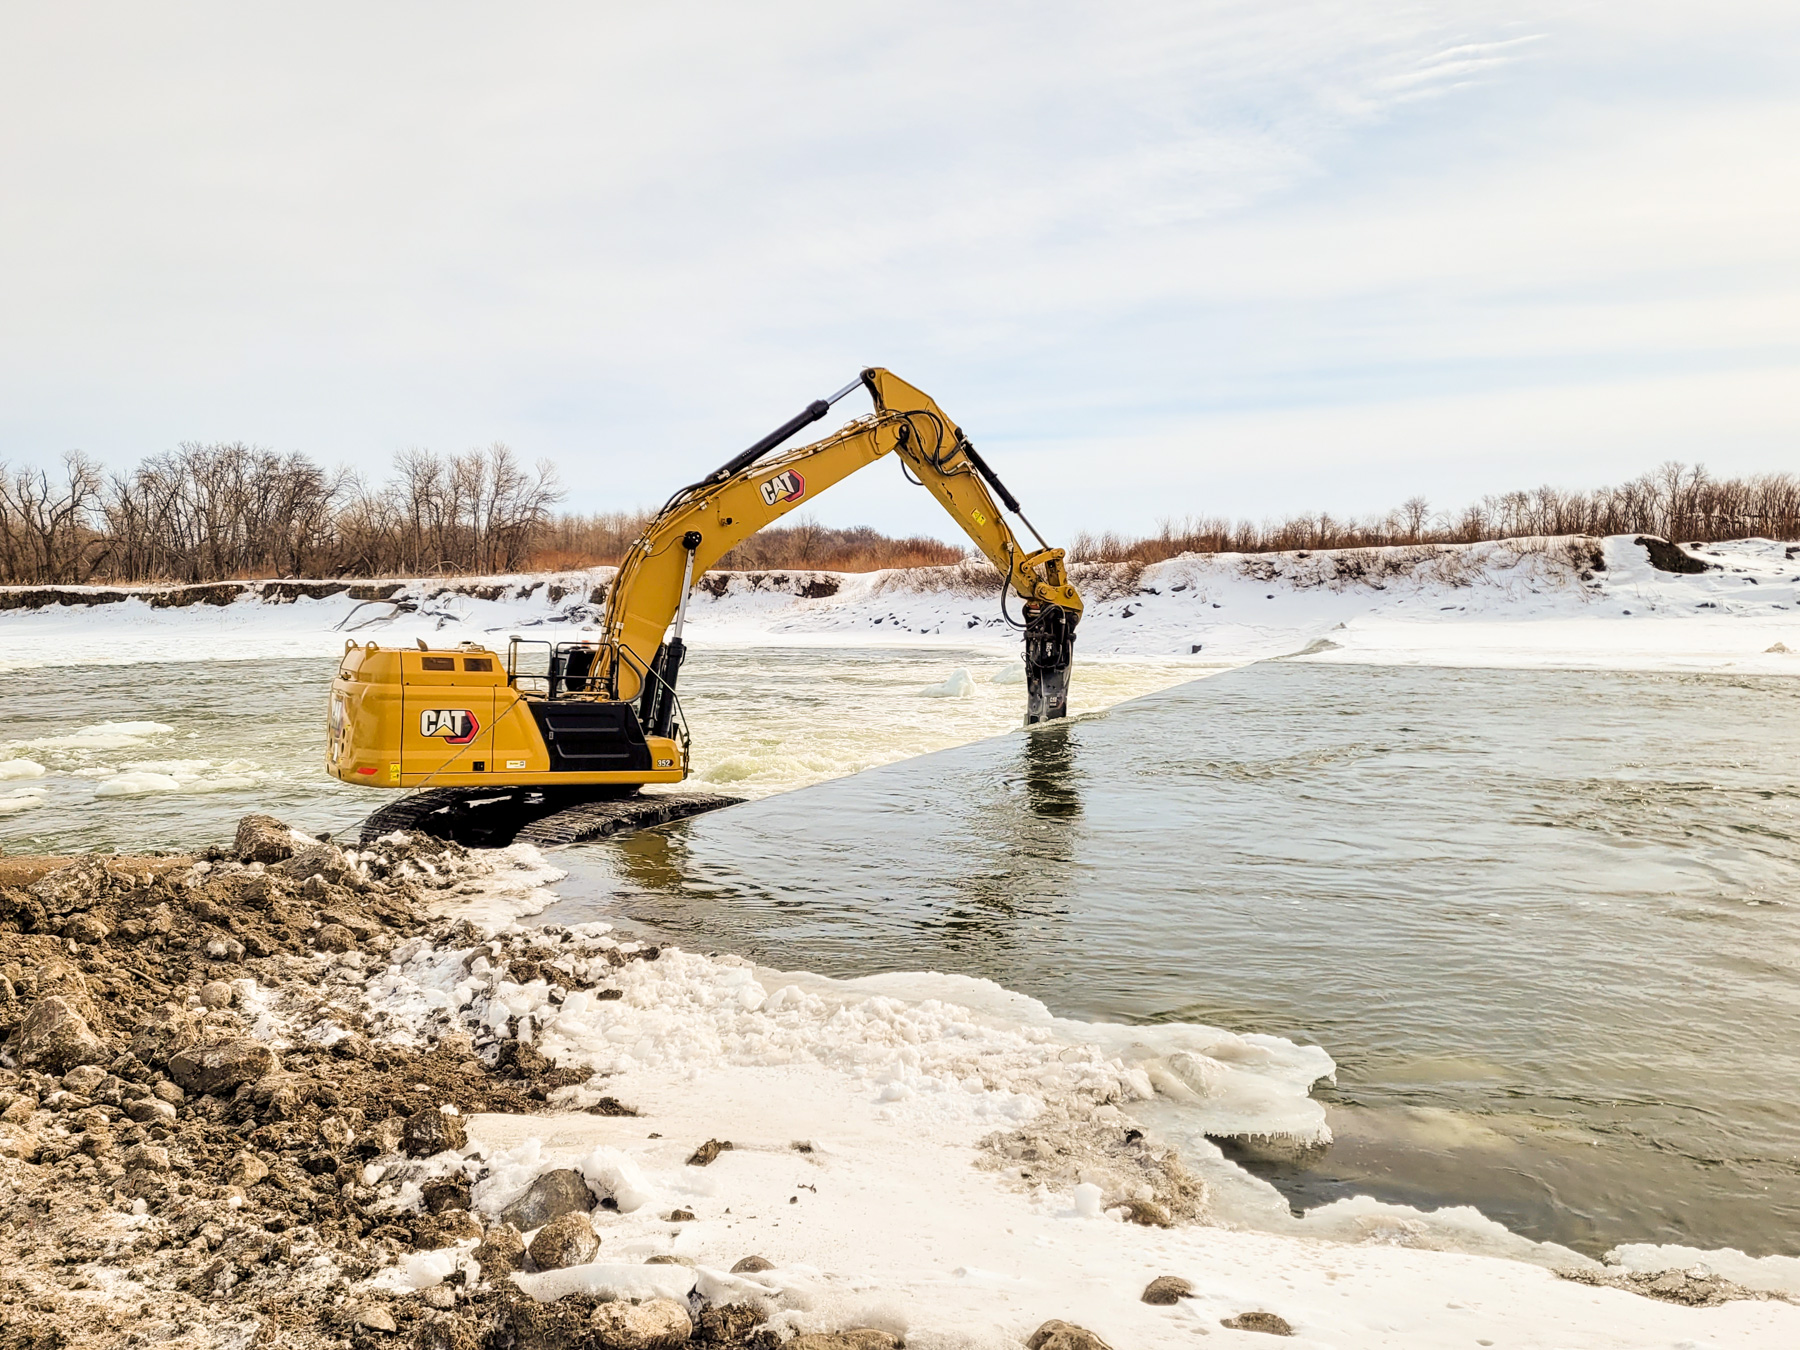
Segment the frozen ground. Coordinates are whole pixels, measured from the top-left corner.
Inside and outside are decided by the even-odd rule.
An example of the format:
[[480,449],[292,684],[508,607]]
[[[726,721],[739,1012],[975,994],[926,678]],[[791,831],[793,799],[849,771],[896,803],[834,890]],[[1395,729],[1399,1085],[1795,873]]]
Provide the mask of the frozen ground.
[[[1078,657],[1181,658],[1201,667],[1308,653],[1302,660],[1442,665],[1694,669],[1784,674],[1800,672],[1800,563],[1787,545],[1759,539],[1704,546],[1695,555],[1711,566],[1699,575],[1658,571],[1630,536],[1602,540],[1542,539],[1483,544],[1256,555],[1187,556],[1151,566],[1082,565],[1076,575],[1088,606],[1078,638]],[[0,670],[72,665],[329,655],[349,637],[389,641],[575,637],[596,621],[596,589],[610,579],[610,568],[585,573],[405,583],[388,601],[360,602],[347,595],[277,600],[252,592],[220,605],[217,588],[197,588],[157,607],[136,596],[106,604],[49,603],[0,611]],[[857,574],[789,572],[713,574],[695,594],[689,638],[702,644],[992,647],[996,654],[1013,655],[1017,640],[1000,616],[998,591],[985,567]],[[62,588],[62,598],[102,596],[105,588]]]

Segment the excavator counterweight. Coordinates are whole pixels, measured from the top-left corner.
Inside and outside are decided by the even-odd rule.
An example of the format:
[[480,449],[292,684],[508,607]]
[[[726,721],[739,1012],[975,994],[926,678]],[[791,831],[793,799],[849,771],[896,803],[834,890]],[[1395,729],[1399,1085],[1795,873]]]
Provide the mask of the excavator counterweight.
[[[1083,609],[1060,549],[1050,548],[1022,514],[1019,503],[962,432],[927,395],[882,369],[872,368],[829,399],[820,399],[702,479],[676,492],[628,551],[608,591],[599,638],[554,644],[513,639],[504,655],[470,643],[451,649],[347,644],[332,690],[328,726],[327,770],[344,781],[385,788],[578,789],[591,796],[628,795],[647,783],[679,783],[688,776],[690,743],[676,690],[686,652],[683,631],[693,585],[732,548],[848,476],[890,454],[935,497],[998,571],[1003,614],[1009,592],[1022,602],[1028,725],[1065,716],[1075,630]],[[858,388],[867,389],[874,409],[817,442],[778,452],[778,447]],[[1029,530],[1039,547],[1024,549],[1004,518],[1009,511]]]

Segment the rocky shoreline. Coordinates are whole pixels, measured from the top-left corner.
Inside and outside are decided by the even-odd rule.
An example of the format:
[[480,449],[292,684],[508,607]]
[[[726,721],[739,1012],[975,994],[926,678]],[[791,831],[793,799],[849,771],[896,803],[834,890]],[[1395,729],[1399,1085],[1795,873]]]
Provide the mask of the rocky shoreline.
[[[478,855],[423,835],[392,835],[359,852],[303,835],[266,816],[245,817],[232,848],[197,858],[83,858],[55,868],[9,858],[0,913],[0,1347],[227,1346],[615,1347],[779,1345],[749,1276],[768,1265],[746,1252],[732,1296],[617,1297],[590,1289],[540,1302],[507,1277],[591,1262],[617,1202],[570,1171],[550,1172],[498,1214],[470,1203],[483,1169],[462,1122],[474,1113],[570,1111],[629,1116],[632,1108],[580,1086],[588,1074],[555,1066],[530,1046],[529,1015],[470,1033],[449,1008],[425,1031],[369,1015],[367,976],[421,946],[469,949],[464,964],[491,987],[608,998],[607,972],[660,956],[656,948],[552,928],[492,938],[438,912],[477,882]],[[786,1340],[796,1350],[879,1350],[897,1338],[870,1328]]]

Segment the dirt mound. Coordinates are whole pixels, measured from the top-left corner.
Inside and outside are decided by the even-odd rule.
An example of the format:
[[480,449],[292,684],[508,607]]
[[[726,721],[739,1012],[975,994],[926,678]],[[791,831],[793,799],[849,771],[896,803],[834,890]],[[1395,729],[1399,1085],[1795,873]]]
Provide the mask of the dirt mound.
[[[441,1285],[435,1303],[362,1289],[359,1283],[405,1256],[484,1236],[465,1184],[397,1185],[424,1167],[418,1156],[458,1145],[463,1116],[477,1112],[533,1113],[572,1091],[596,1114],[630,1114],[577,1070],[561,1069],[501,1028],[473,1036],[448,1013],[421,1030],[372,1015],[367,992],[389,960],[441,945],[469,948],[499,977],[593,984],[624,962],[657,958],[657,949],[516,930],[495,939],[431,915],[435,904],[478,879],[487,863],[459,846],[417,835],[394,835],[365,850],[345,850],[253,816],[235,848],[194,859],[10,860],[0,906],[0,1347],[112,1346],[151,1341],[190,1346],[431,1344],[511,1347],[557,1321],[585,1329],[590,1309],[534,1304],[503,1280]],[[739,1345],[759,1318],[713,1318]],[[545,1344],[587,1345],[587,1331]]]

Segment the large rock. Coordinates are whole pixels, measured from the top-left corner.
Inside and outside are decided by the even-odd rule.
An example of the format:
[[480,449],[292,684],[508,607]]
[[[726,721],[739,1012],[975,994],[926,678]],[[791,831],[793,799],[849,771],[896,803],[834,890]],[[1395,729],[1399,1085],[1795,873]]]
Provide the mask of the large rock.
[[1141,1294],[1141,1301],[1147,1304],[1162,1306],[1170,1306],[1193,1294],[1193,1288],[1190,1282],[1175,1276],[1159,1276],[1150,1282]]
[[176,1054],[198,1044],[201,1037],[201,1016],[178,1007],[171,1002],[154,1007],[136,1029],[130,1047],[132,1055],[147,1066],[162,1067]]
[[62,1085],[64,1089],[82,1096],[91,1097],[108,1076],[107,1071],[94,1064],[83,1064],[72,1069],[63,1076]]
[[784,1344],[783,1350],[896,1350],[902,1344],[897,1337],[877,1329],[864,1327],[846,1329],[828,1333],[816,1333],[797,1336]]
[[1221,1321],[1221,1325],[1229,1329],[1259,1332],[1282,1336],[1292,1336],[1294,1332],[1290,1324],[1277,1314],[1265,1311],[1250,1311]]
[[609,1301],[596,1306],[590,1321],[590,1332],[595,1342],[608,1350],[664,1350],[687,1343],[692,1333],[692,1323],[686,1306],[672,1300],[658,1298],[635,1305],[624,1301]]
[[1027,1341],[1027,1350],[1112,1350],[1108,1343],[1091,1331],[1058,1319],[1052,1319],[1042,1324]]
[[167,1149],[157,1145],[145,1143],[134,1146],[125,1153],[124,1164],[128,1170],[140,1170],[154,1172],[167,1172],[172,1163]]
[[62,997],[52,996],[37,1001],[21,1020],[14,1039],[14,1054],[22,1065],[42,1068],[61,1074],[79,1065],[109,1062],[114,1054],[69,1002]]
[[[502,1323],[504,1337],[491,1340],[489,1344],[510,1345],[513,1350],[567,1350],[570,1346],[592,1346],[588,1327],[589,1309],[585,1302],[569,1299],[542,1305],[527,1296],[507,1297]],[[502,1280],[498,1286],[504,1296],[511,1286]]]
[[295,852],[295,840],[290,829],[276,818],[263,814],[250,814],[241,819],[236,833],[235,851],[240,862],[278,863],[291,857]]
[[397,1324],[392,1314],[385,1308],[377,1304],[360,1309],[354,1316],[353,1320],[357,1326],[376,1332],[392,1334],[397,1331]]
[[518,1230],[507,1224],[501,1223],[488,1228],[482,1242],[474,1249],[474,1258],[480,1265],[483,1277],[491,1281],[522,1267],[525,1250],[521,1235]]
[[586,1213],[566,1213],[549,1221],[536,1233],[528,1249],[531,1259],[539,1270],[555,1270],[588,1263],[599,1248],[599,1240]]
[[334,844],[313,844],[299,847],[291,856],[269,869],[276,874],[302,883],[316,876],[321,877],[328,883],[338,883],[347,873],[347,864],[343,854]]
[[40,901],[49,915],[62,916],[86,909],[97,899],[113,889],[113,879],[109,874],[106,860],[97,856],[90,856],[68,867],[48,873],[29,887],[29,893]]
[[185,1091],[216,1095],[229,1094],[245,1083],[253,1083],[277,1067],[277,1058],[270,1048],[250,1040],[237,1039],[194,1046],[173,1053],[168,1062],[169,1077]]
[[763,1315],[749,1303],[709,1304],[700,1309],[695,1333],[699,1340],[734,1345],[746,1340],[753,1329],[764,1320]]
[[66,939],[80,944],[97,945],[105,941],[111,931],[101,919],[91,914],[78,914],[69,919],[63,927],[62,934]]
[[469,1208],[471,1201],[471,1187],[468,1178],[460,1174],[424,1184],[422,1191],[422,1199],[428,1211],[433,1214],[439,1214],[448,1210]]
[[575,1212],[586,1214],[592,1210],[597,1200],[579,1171],[572,1169],[558,1169],[539,1175],[521,1196],[503,1209],[499,1217],[522,1232],[531,1231],[562,1215]]
[[178,1114],[175,1105],[154,1097],[132,1100],[125,1107],[125,1113],[132,1121],[142,1124],[174,1124]]
[[426,1107],[406,1119],[402,1132],[402,1144],[405,1152],[412,1157],[429,1157],[448,1150],[460,1150],[467,1145],[466,1127],[460,1115],[446,1114],[436,1107]]

